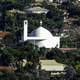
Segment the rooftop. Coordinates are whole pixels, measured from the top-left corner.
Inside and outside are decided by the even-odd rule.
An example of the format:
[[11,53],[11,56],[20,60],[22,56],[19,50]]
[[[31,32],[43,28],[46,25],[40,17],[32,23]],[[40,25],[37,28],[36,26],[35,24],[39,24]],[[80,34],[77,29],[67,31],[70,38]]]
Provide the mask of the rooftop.
[[10,32],[6,32],[0,31],[0,38],[4,38],[6,36],[10,34]]

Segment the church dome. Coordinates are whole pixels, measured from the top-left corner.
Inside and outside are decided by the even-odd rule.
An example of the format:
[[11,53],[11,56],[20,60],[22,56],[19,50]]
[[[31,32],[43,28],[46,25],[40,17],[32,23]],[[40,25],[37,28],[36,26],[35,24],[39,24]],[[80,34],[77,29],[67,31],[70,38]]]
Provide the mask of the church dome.
[[31,32],[30,36],[37,37],[41,37],[45,39],[50,38],[52,38],[53,37],[51,33],[46,29],[40,26],[40,27],[36,29]]
[[31,38],[29,42],[33,44],[38,46],[39,47],[51,48],[55,48],[55,47],[59,48],[60,44],[59,45],[60,41],[60,37],[55,36],[55,37],[50,33],[52,32],[50,32],[46,29],[42,27],[42,20],[40,23],[40,27],[32,31],[29,37],[30,39],[30,37],[33,38],[42,38],[37,40],[35,40],[37,39],[33,40]]

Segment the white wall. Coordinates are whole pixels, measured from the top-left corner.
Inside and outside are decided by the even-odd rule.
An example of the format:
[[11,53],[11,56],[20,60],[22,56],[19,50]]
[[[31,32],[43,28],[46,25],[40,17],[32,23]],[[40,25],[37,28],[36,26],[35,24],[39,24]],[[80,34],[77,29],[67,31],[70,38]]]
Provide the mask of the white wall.
[[24,27],[23,36],[23,40],[26,41],[27,40],[28,32],[28,21],[26,20],[24,20]]
[[38,46],[39,47],[52,48],[56,48],[54,47],[60,48],[60,37],[51,37],[53,38],[49,38],[45,40],[40,40],[42,41],[39,40],[35,41],[35,44],[34,41],[30,41],[31,43]]
[[62,65],[41,65],[41,70],[50,71],[64,71],[64,68],[66,68]]

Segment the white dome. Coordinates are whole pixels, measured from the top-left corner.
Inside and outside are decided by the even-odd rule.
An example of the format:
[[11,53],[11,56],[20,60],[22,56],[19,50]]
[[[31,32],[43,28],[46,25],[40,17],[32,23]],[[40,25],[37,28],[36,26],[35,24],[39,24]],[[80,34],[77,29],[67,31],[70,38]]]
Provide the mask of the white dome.
[[[24,21],[24,39],[22,40],[26,41],[29,40],[30,42],[31,43],[38,46],[39,47],[51,48],[55,48],[55,47],[59,48],[60,46],[60,37],[54,36],[46,29],[42,27],[42,21],[40,21],[40,27],[32,31],[30,35],[28,36],[27,37],[28,33],[27,34],[28,30],[27,32],[28,22],[26,21]],[[27,23],[27,24],[26,25],[26,23]]]
[[52,38],[53,37],[51,33],[46,29],[42,27],[41,27],[37,28],[37,29],[32,31],[30,35],[31,36],[36,37],[40,37],[45,39],[50,38]]
[[[54,37],[52,35],[48,30],[42,27],[37,28],[37,29],[32,31],[30,35],[31,37],[40,37],[40,38],[44,38],[42,40],[35,40],[35,42],[33,40],[30,40],[30,43],[31,43],[38,46],[38,47],[45,47],[45,48],[54,48],[56,47],[59,48],[60,44],[59,43],[60,43],[60,37],[57,37],[56,36]],[[44,39],[44,40],[43,40]]]

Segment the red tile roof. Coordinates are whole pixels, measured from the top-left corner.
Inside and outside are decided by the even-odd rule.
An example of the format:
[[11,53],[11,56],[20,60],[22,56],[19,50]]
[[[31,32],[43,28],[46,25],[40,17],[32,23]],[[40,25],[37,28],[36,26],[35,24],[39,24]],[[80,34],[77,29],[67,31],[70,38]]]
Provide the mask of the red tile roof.
[[0,31],[0,38],[4,38],[6,36],[10,34],[10,32],[4,32]]
[[60,48],[61,51],[64,52],[74,51],[78,49],[76,48]]
[[0,66],[0,71],[13,71],[17,69],[15,68],[14,68],[7,66]]

